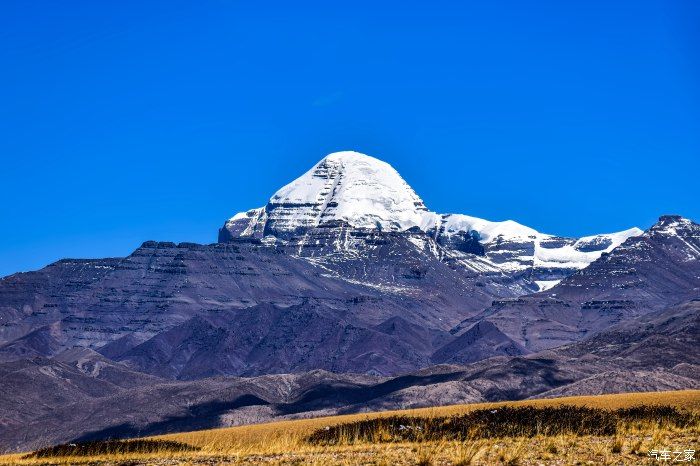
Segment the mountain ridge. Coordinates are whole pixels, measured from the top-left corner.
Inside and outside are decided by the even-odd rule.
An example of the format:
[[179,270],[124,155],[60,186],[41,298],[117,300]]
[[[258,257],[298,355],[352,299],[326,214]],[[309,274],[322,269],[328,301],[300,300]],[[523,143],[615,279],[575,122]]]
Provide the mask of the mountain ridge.
[[[304,417],[477,402],[636,391],[700,389],[699,345],[694,345],[700,326],[700,300],[696,299],[615,326],[591,338],[555,349],[523,356],[509,357],[499,356],[466,365],[437,365],[392,378],[352,374],[336,374],[318,370],[297,374],[269,375],[250,378],[215,377],[173,382],[151,376],[147,385],[131,381],[144,376],[118,364],[108,366],[115,372],[93,370],[97,355],[86,353],[67,355],[58,359],[34,358],[0,364],[0,388],[9,395],[0,404],[0,413],[6,421],[0,428],[0,451],[19,451],[59,442],[117,437],[129,437]],[[61,402],[49,410],[45,405],[45,394],[47,389]],[[663,347],[669,347],[669,352],[659,352]]]
[[[527,282],[536,291],[553,286],[563,277],[588,265],[602,254],[610,251],[630,237],[639,235],[643,231],[636,227],[614,233],[593,235],[579,238],[569,238],[545,234],[511,220],[494,222],[462,214],[439,214],[427,209],[424,202],[389,164],[367,155],[351,151],[331,153],[298,178],[277,191],[264,207],[238,213],[229,219],[219,231],[219,242],[226,242],[235,237],[248,237],[270,242],[279,242],[297,244],[301,256],[304,246],[315,239],[314,230],[344,227],[359,231],[399,231],[418,230],[432,237],[438,244],[456,255],[471,254],[483,257],[487,265],[497,270],[512,274],[530,272],[534,276]],[[336,249],[347,248],[347,243],[335,240]]]

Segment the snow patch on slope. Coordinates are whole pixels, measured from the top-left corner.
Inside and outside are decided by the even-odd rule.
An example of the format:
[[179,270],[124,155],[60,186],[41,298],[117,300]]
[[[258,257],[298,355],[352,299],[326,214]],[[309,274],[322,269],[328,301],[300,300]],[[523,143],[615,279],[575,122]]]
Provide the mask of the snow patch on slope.
[[535,230],[511,220],[498,222],[494,222],[461,214],[450,214],[443,217],[443,223],[444,233],[448,236],[459,233],[474,231],[478,232],[482,243],[489,243],[499,238],[505,239],[520,238],[528,238],[536,236],[540,234]]
[[545,291],[557,285],[561,280],[536,280],[535,282],[538,287],[538,291]]
[[547,248],[541,247],[541,240],[554,237],[550,235],[538,234],[537,241],[535,246],[534,265],[542,267],[566,267],[583,268],[599,258],[603,253],[607,253],[621,244],[630,237],[637,236],[644,232],[636,227],[619,232],[585,237],[580,238],[571,244],[566,244],[558,248]]
[[[549,268],[583,268],[600,257],[602,253],[609,252],[630,237],[639,235],[644,232],[638,228],[633,228],[620,232],[583,237],[578,239],[563,238],[548,234],[541,233],[531,228],[510,220],[499,222],[493,222],[460,214],[451,214],[443,217],[443,234],[450,236],[472,231],[478,232],[480,243],[486,246],[486,256],[503,255],[501,247],[508,244],[514,251],[519,246],[523,251],[522,255],[512,254],[507,261],[499,261],[500,267],[510,270],[523,269],[530,266]],[[534,254],[525,253],[529,244],[534,250]]]

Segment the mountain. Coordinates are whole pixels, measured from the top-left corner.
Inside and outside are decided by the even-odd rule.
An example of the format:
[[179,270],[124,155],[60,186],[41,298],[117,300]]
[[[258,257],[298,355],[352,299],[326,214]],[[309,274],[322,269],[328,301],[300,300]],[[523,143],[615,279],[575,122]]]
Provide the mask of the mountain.
[[[279,190],[265,208],[234,216],[221,231],[219,244],[147,242],[127,257],[98,260],[62,260],[39,271],[14,275],[0,280],[0,362],[35,356],[50,357],[75,347],[88,348],[138,371],[173,379],[192,379],[217,375],[256,375],[323,369],[332,371],[391,375],[418,369],[434,362],[469,362],[499,354],[525,354],[532,350],[499,328],[480,327],[455,342],[448,331],[463,321],[474,318],[494,301],[518,297],[538,287],[532,279],[575,271],[637,231],[572,240],[545,235],[513,222],[491,222],[461,215],[442,215],[431,212],[391,166],[374,158],[351,152],[330,154],[300,178]],[[450,354],[450,347],[462,356]]]
[[700,226],[680,216],[664,216],[646,232],[636,229],[575,239],[548,235],[512,221],[494,222],[459,214],[440,214],[430,211],[400,175],[386,163],[359,153],[345,152],[328,155],[305,174],[274,194],[266,206],[233,216],[219,232],[219,242],[207,245],[148,241],[124,258],[63,259],[36,271],[0,278],[0,392],[0,448],[19,449],[56,441],[165,432],[291,417],[464,402],[604,392],[618,389],[643,390],[697,387],[700,374],[697,361],[700,284]]
[[279,190],[271,197],[266,207],[235,215],[227,222],[222,233],[229,232],[233,236],[274,236],[282,238],[302,234],[325,223],[344,222],[355,228],[389,231],[404,231],[414,227],[424,229],[434,227],[439,218],[433,213],[428,211],[423,202],[413,190],[389,164],[369,156],[353,152],[338,152],[326,156],[302,176]]
[[[37,272],[17,274],[0,280],[1,323],[0,361],[38,356],[51,357],[75,346],[93,349],[115,361],[129,361],[134,368],[177,377],[190,377],[185,367],[197,364],[188,358],[216,359],[198,367],[207,374],[247,375],[308,369],[312,362],[290,356],[304,346],[308,352],[333,353],[341,340],[348,352],[322,363],[321,368],[362,372],[393,373],[426,365],[431,351],[448,337],[447,329],[491,301],[492,286],[475,286],[476,279],[454,270],[440,261],[428,261],[414,248],[407,249],[400,263],[388,259],[385,267],[380,260],[375,265],[392,273],[392,286],[345,278],[309,260],[292,257],[275,248],[248,241],[204,245],[147,242],[125,259],[80,261],[62,260]],[[434,334],[434,341],[408,348],[401,341],[411,341],[414,326]],[[252,363],[258,355],[272,350],[277,355],[262,367]],[[301,341],[311,322],[318,322],[318,333],[307,333],[308,341]],[[397,352],[384,353],[385,344],[395,340]],[[239,338],[238,323],[247,327],[246,339]],[[363,355],[353,356],[350,347],[357,347]],[[392,325],[400,317],[406,325]],[[235,348],[239,359],[228,353]],[[441,292],[448,283],[450,294]],[[214,356],[227,353],[223,361]],[[160,367],[166,360],[171,368]],[[221,340],[229,337],[229,347]],[[400,238],[399,245],[404,245],[406,238]]]
[[[700,389],[700,346],[696,343],[700,328],[700,300],[695,299],[624,322],[580,342],[525,356],[500,356],[465,365],[440,365],[392,378],[313,371],[297,374],[269,375],[250,378],[218,377],[174,382],[154,377],[144,380],[142,375],[103,361],[99,355],[85,351],[67,353],[58,358],[49,359],[38,357],[0,364],[0,390],[6,395],[0,399],[0,450],[14,451],[76,440],[146,435],[303,417],[486,401],[639,391]],[[94,369],[99,362],[105,363],[101,370]]]
[[679,216],[662,216],[657,223],[641,235],[630,238],[617,248],[603,255],[589,266],[564,279],[556,286],[546,291],[512,299],[498,300],[479,314],[467,319],[451,331],[455,334],[466,331],[476,323],[491,322],[506,335],[529,350],[534,351],[555,347],[581,339],[623,321],[700,296],[700,225]]
[[442,259],[462,263],[485,274],[502,274],[511,278],[518,293],[541,290],[553,286],[558,280],[586,266],[630,237],[642,234],[641,230],[634,228],[617,233],[596,235],[577,239],[547,235],[513,221],[493,222],[461,214],[438,214],[427,209],[423,201],[390,165],[372,157],[355,152],[337,152],[325,157],[299,178],[277,191],[263,207],[236,214],[219,231],[219,242],[226,242],[234,238],[257,238],[269,243],[282,244],[300,256],[336,254],[341,256],[364,252],[360,232],[368,233],[421,231],[431,240],[422,246],[428,248]]

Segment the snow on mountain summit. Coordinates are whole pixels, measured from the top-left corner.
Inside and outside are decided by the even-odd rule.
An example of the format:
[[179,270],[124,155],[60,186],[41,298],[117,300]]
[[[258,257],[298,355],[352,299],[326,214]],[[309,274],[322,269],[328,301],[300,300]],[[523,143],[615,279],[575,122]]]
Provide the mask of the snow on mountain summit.
[[547,270],[546,281],[549,287],[572,270],[582,268],[619,245],[629,237],[641,234],[641,230],[635,228],[616,233],[580,238],[566,238],[545,234],[511,220],[495,222],[460,214],[442,215],[428,210],[422,200],[390,164],[353,150],[328,154],[300,177],[278,190],[269,200],[266,206],[237,214],[228,220],[220,232],[220,242],[232,237],[251,237],[285,241],[304,235],[321,226],[346,225],[354,229],[388,231],[404,231],[416,228],[426,233],[451,254],[479,254],[496,268],[510,272],[536,268]]
[[635,227],[620,232],[583,237],[577,239],[561,237],[543,233],[513,221],[493,222],[461,214],[443,215],[441,233],[446,238],[462,235],[466,232],[476,232],[480,243],[484,246],[484,255],[504,270],[515,271],[531,268],[549,271],[547,280],[537,281],[541,291],[557,284],[563,272],[586,267],[605,253],[609,252],[631,237],[641,235],[644,231]]
[[469,231],[478,231],[482,242],[490,242],[497,239],[524,238],[533,237],[539,234],[536,230],[511,220],[496,222],[486,220],[462,214],[450,214],[444,216],[443,227],[444,233],[448,236],[455,233],[459,233]]
[[266,208],[271,230],[292,231],[317,226],[322,223],[341,220],[356,228],[376,228],[382,230],[405,230],[415,226],[425,228],[427,223],[436,222],[436,216],[428,212],[422,200],[402,178],[395,169],[385,162],[357,152],[347,151],[333,153],[325,157],[302,176],[280,189],[271,197]]

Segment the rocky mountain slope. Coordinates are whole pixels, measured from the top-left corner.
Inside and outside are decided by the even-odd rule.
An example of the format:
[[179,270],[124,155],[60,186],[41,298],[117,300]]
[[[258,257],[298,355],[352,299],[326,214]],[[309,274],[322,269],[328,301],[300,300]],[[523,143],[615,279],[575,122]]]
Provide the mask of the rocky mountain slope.
[[476,323],[490,322],[512,339],[531,351],[541,350],[576,341],[623,321],[690,299],[700,296],[700,225],[678,216],[664,216],[642,235],[631,238],[584,269],[566,278],[550,290],[514,299],[500,300],[477,315],[467,319],[451,332],[458,334]]
[[176,378],[187,378],[219,374],[246,375],[316,369],[390,374],[426,366],[432,351],[451,337],[447,330],[489,303],[500,292],[500,286],[438,260],[432,260],[410,243],[411,236],[403,236],[376,246],[374,254],[346,261],[335,269],[310,259],[294,257],[275,247],[248,240],[206,246],[148,242],[126,258],[89,261],[60,261],[36,272],[13,275],[0,281],[0,362],[35,356],[51,357],[73,347],[91,348],[116,361],[127,361],[135,369]]
[[38,357],[0,364],[0,388],[5,395],[0,401],[0,451],[32,448],[70,440],[133,436],[226,426],[277,419],[473,402],[587,394],[700,388],[700,347],[697,343],[700,332],[700,300],[696,299],[622,323],[583,341],[530,355],[510,357],[500,356],[466,365],[440,365],[392,378],[313,371],[291,375],[270,375],[251,378],[219,377],[174,382],[137,373],[87,350],[69,352],[53,359]]

